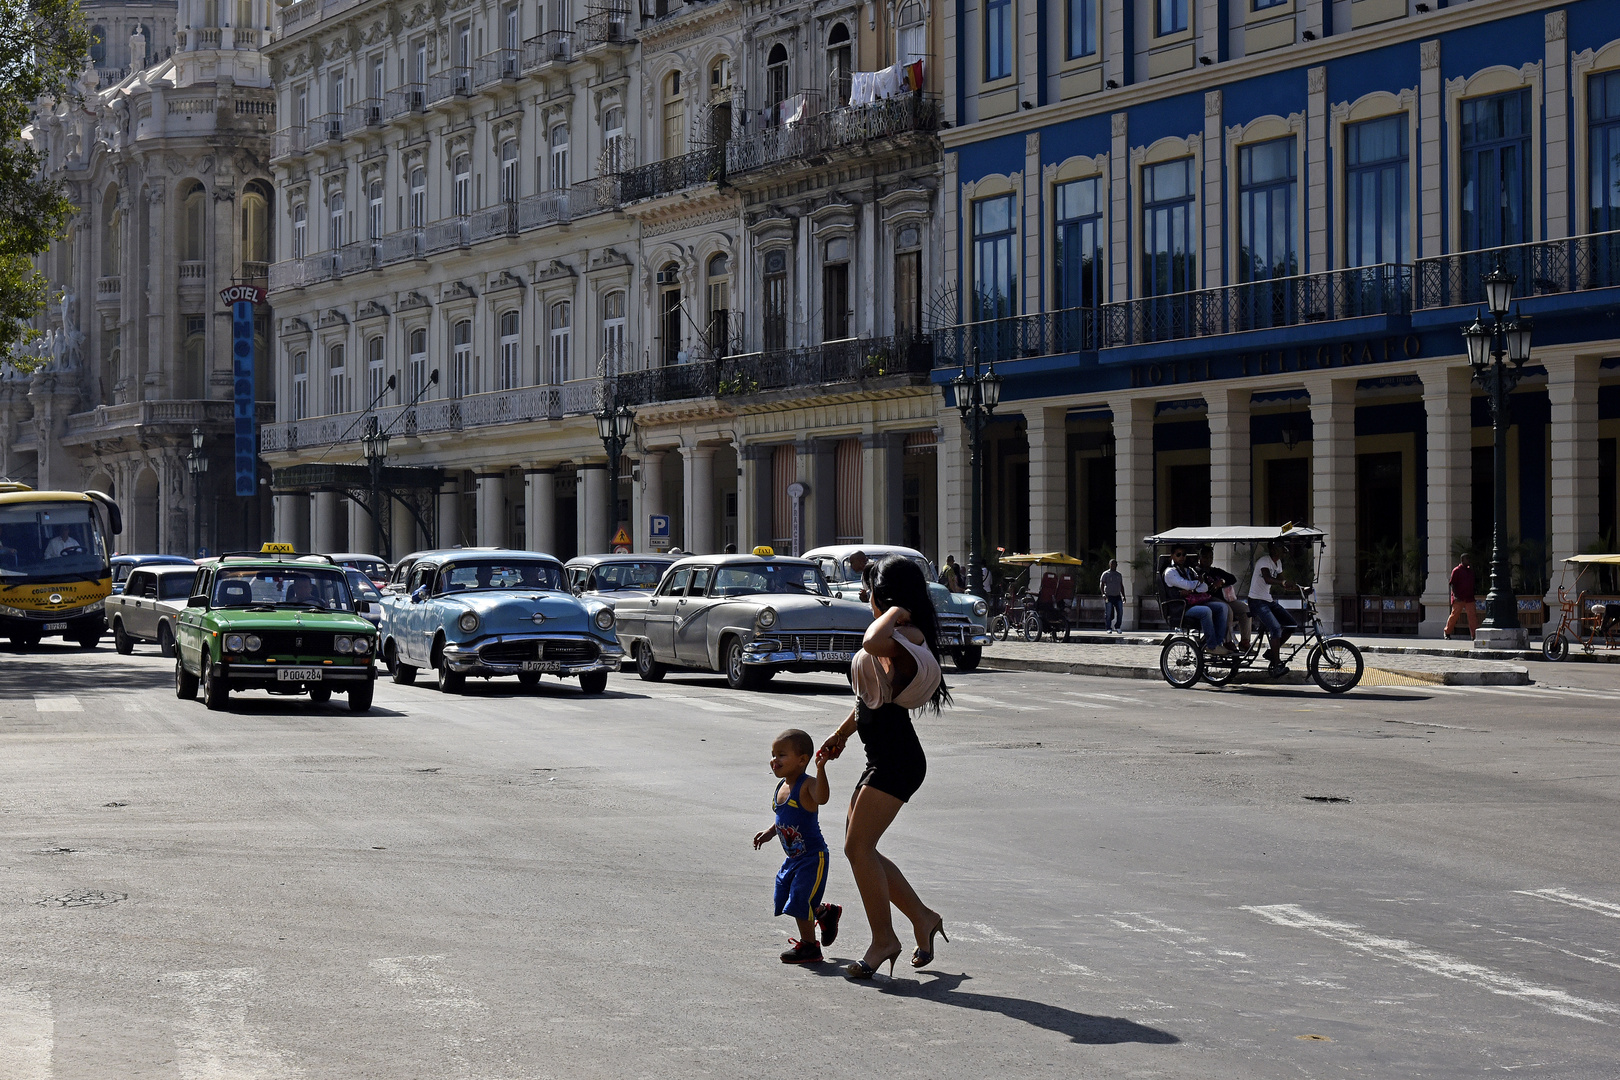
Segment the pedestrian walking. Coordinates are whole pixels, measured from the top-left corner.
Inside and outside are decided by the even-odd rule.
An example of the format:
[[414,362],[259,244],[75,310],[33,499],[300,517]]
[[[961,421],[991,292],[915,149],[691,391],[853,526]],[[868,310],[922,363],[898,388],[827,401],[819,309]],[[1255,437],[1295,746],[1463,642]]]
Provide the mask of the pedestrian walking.
[[903,948],[893,926],[891,903],[911,922],[916,944],[910,963],[917,969],[933,962],[935,934],[947,940],[941,915],[923,903],[897,866],[876,850],[880,838],[925,779],[927,761],[909,714],[912,709],[931,708],[936,712],[951,699],[940,670],[937,620],[921,569],[901,555],[890,555],[869,567],[866,583],[875,617],[850,667],[857,698],[853,711],[821,747],[819,760],[837,759],[851,734],[858,734],[866,749],[867,765],[856,786],[846,822],[845,848],[873,937],[861,960],[844,969],[849,979],[870,979],[885,961],[892,967]]
[[1105,603],[1105,632],[1118,635],[1122,633],[1124,593],[1124,584],[1122,575],[1118,569],[1118,561],[1111,558],[1107,569],[1100,575],[1099,584]]
[[1470,639],[1478,628],[1479,618],[1476,608],[1475,597],[1476,582],[1469,555],[1465,552],[1460,557],[1458,565],[1451,571],[1449,579],[1450,597],[1450,613],[1444,628],[1444,638],[1450,639],[1460,614],[1466,616]]
[[[816,774],[812,777],[806,772],[816,750],[811,736],[800,729],[782,731],[771,746],[770,768],[779,781],[773,794],[774,824],[753,837],[755,851],[774,837],[780,841],[786,856],[775,881],[775,915],[789,914],[796,919],[800,936],[779,957],[786,964],[819,963],[823,958],[821,947],[835,942],[842,907],[823,902],[828,876],[828,848],[819,824],[818,809],[830,800],[830,786],[824,760],[816,754]],[[817,942],[817,928],[821,930],[821,942]]]
[[952,592],[962,592],[962,586],[961,571],[953,555],[947,555],[945,566],[940,570],[940,581]]

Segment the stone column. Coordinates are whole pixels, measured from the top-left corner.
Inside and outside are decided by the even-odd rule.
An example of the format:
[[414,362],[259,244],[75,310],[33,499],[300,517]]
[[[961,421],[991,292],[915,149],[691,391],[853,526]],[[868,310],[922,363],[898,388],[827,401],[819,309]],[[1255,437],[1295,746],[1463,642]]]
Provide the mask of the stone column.
[[1320,376],[1306,377],[1312,424],[1312,525],[1327,533],[1326,549],[1316,587],[1318,607],[1326,627],[1339,628],[1338,595],[1356,595],[1356,493],[1355,380]]
[[[1551,532],[1550,558],[1556,568],[1557,561],[1578,553],[1597,536],[1599,489],[1598,438],[1598,378],[1600,359],[1594,356],[1551,356],[1539,360],[1548,372],[1551,444]],[[1549,589],[1551,609],[1556,612],[1556,573]]]
[[314,493],[311,502],[311,547],[318,552],[334,552],[340,550],[341,543],[338,515],[344,512],[339,493],[332,491],[319,491]]
[[374,553],[379,550],[378,535],[373,518],[367,507],[350,499],[345,499],[348,516],[348,550],[355,552]]
[[[1111,264],[1109,270],[1110,288],[1109,297],[1115,301],[1122,301],[1130,297],[1130,202],[1127,184],[1129,175],[1128,112],[1118,112],[1111,115],[1111,134],[1109,198],[1109,241],[1107,246]],[[1131,80],[1122,78],[1121,85]],[[1110,29],[1110,41],[1115,36]]]
[[811,439],[798,444],[798,476],[808,489],[802,509],[802,548],[794,554],[836,542],[836,444],[832,441]]
[[1570,217],[1569,132],[1568,128],[1570,105],[1568,82],[1569,52],[1567,38],[1567,12],[1561,9],[1544,14],[1545,60],[1545,122],[1544,172],[1546,188],[1546,238],[1558,240],[1569,235]]
[[578,514],[577,523],[578,553],[582,555],[611,552],[611,536],[607,530],[607,471],[605,462],[579,464],[577,468]]
[[1143,596],[1158,596],[1151,569],[1144,575],[1133,561],[1143,549],[1141,540],[1153,532],[1154,459],[1153,438],[1155,401],[1145,398],[1119,398],[1110,401],[1114,442],[1116,513],[1115,551],[1125,583],[1126,601],[1123,628],[1133,630],[1138,627],[1139,605],[1134,601]]
[[653,551],[650,534],[650,516],[664,514],[664,476],[665,450],[648,450],[639,458],[640,482],[635,489],[639,495],[639,507],[633,533],[637,551]]
[[1217,89],[1206,92],[1204,96],[1203,160],[1204,176],[1202,276],[1205,288],[1217,288],[1223,284],[1224,264],[1223,186],[1225,151],[1225,144],[1222,130],[1223,92]]
[[903,435],[879,432],[862,436],[862,464],[863,468],[862,503],[863,542],[875,544],[901,544],[903,481]]
[[1420,42],[1420,72],[1419,105],[1420,143],[1418,148],[1420,204],[1420,243],[1414,255],[1418,257],[1432,257],[1443,253],[1443,218],[1441,193],[1445,188],[1445,180],[1441,173],[1442,146],[1441,117],[1443,103],[1440,66],[1441,44],[1438,39]]
[[1471,377],[1467,366],[1448,366],[1427,372],[1423,378],[1426,436],[1427,555],[1425,584],[1422,599],[1425,615],[1419,631],[1424,636],[1440,637],[1450,612],[1449,572],[1454,562],[1452,544],[1471,531],[1472,488]]
[[1067,407],[1033,407],[1024,409],[1029,457],[1029,530],[1031,551],[1061,551],[1067,548],[1068,464],[1066,421]]
[[425,537],[420,535],[417,521],[410,504],[391,497],[388,502],[389,522],[390,526],[389,549],[382,553],[391,563],[425,546]]
[[712,553],[714,549],[714,475],[713,470],[714,446],[684,445],[680,448],[683,470],[683,529],[687,551],[698,554]]
[[506,541],[505,474],[501,473],[481,473],[476,476],[477,533],[476,541],[479,546],[504,546]]
[[459,484],[455,481],[446,481],[441,487],[438,498],[437,548],[450,548],[462,543],[460,527],[460,499]]
[[1206,392],[1204,396],[1207,406],[1210,437],[1211,493],[1211,524],[1216,527],[1229,526],[1249,526],[1252,522],[1252,474],[1250,413],[1251,407],[1251,390],[1245,388]]
[[532,468],[525,471],[525,524],[526,542],[529,549],[549,553],[554,552],[556,545],[556,531],[554,469]]
[[758,446],[739,444],[737,449],[741,474],[739,478],[738,527],[739,537],[738,548],[740,552],[750,551],[752,547],[769,542],[772,508],[770,497],[770,449]]
[[955,407],[942,411],[936,474],[938,486],[937,506],[940,519],[938,530],[940,550],[934,557],[938,565],[944,565],[946,555],[954,555],[960,565],[966,566],[968,555],[968,525],[971,506],[971,475],[967,429]]
[[1314,67],[1307,71],[1306,166],[1306,185],[1307,201],[1306,214],[1308,247],[1305,263],[1310,273],[1320,273],[1328,270],[1328,181],[1327,146],[1328,97],[1326,83],[1327,67]]

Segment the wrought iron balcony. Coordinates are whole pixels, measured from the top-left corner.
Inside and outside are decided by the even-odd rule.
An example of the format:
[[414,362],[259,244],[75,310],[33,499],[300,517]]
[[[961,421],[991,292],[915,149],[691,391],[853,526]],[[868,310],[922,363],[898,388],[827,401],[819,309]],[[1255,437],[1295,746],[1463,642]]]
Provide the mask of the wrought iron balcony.
[[480,57],[476,60],[473,68],[474,86],[480,89],[506,79],[516,79],[521,75],[523,50],[515,46],[497,50]]
[[721,396],[743,395],[774,390],[856,382],[900,376],[926,376],[932,367],[932,350],[924,339],[882,337],[835,340],[812,346],[730,356],[722,360],[718,391]]
[[378,266],[379,242],[369,240],[343,246],[337,253],[335,272],[340,276],[374,269]]
[[1003,362],[1016,359],[1093,350],[1097,349],[1100,309],[1087,307],[1060,310],[952,326],[935,331],[933,335],[933,365],[955,367],[974,360]]
[[618,203],[624,204],[674,193],[688,188],[724,180],[725,156],[722,147],[714,146],[683,155],[619,172],[616,178]]
[[719,384],[719,364],[714,362],[691,363],[661,366],[624,372],[612,377],[612,400],[621,405],[635,405],[715,397]]
[[799,162],[837,150],[867,146],[874,141],[917,133],[931,133],[937,128],[940,112],[938,102],[933,96],[915,93],[896,98],[883,99],[866,104],[814,114],[794,123],[770,127],[730,140],[726,145],[726,172],[732,176],[787,162]]
[[306,145],[311,148],[324,143],[341,141],[344,134],[344,117],[342,113],[330,113],[314,119],[309,123],[306,135]]
[[587,15],[575,25],[585,48],[606,44],[628,44],[631,40],[629,7],[623,3],[596,3],[587,7]]
[[426,104],[431,106],[459,97],[469,96],[472,91],[472,75],[471,68],[466,66],[456,66],[429,76]]
[[279,158],[304,152],[307,147],[307,128],[303,126],[296,126],[276,131],[273,136],[272,147],[272,158]]
[[1485,303],[1482,279],[1499,264],[1516,276],[1515,295],[1521,297],[1577,292],[1620,285],[1620,230],[1418,259],[1416,266],[1418,296],[1416,306],[1425,309]]
[[388,91],[383,100],[382,113],[384,119],[393,119],[401,116],[423,111],[427,103],[427,84],[419,82],[407,83]]
[[575,50],[575,34],[570,31],[548,31],[524,42],[521,63],[523,72],[530,72],[552,62],[565,62],[571,58]]
[[383,121],[384,98],[365,98],[352,104],[344,112],[345,130],[352,131],[371,126],[379,126]]

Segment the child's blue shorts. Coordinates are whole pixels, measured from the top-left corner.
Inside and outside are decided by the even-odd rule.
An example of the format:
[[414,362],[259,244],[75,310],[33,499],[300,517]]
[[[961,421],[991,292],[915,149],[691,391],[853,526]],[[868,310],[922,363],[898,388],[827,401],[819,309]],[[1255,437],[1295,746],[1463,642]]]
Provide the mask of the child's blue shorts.
[[827,882],[828,852],[824,850],[785,860],[776,878],[775,899],[775,914],[814,920],[816,907],[822,903]]

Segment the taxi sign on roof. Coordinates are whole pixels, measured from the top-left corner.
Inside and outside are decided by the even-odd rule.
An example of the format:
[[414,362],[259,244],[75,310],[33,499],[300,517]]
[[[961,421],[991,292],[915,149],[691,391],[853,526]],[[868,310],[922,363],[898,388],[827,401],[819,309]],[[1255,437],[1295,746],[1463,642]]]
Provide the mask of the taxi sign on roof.
[[757,545],[752,550],[752,555],[762,557],[773,557],[775,554],[773,547],[766,545]]
[[264,542],[260,550],[264,554],[295,554],[296,550],[294,545],[290,543]]

